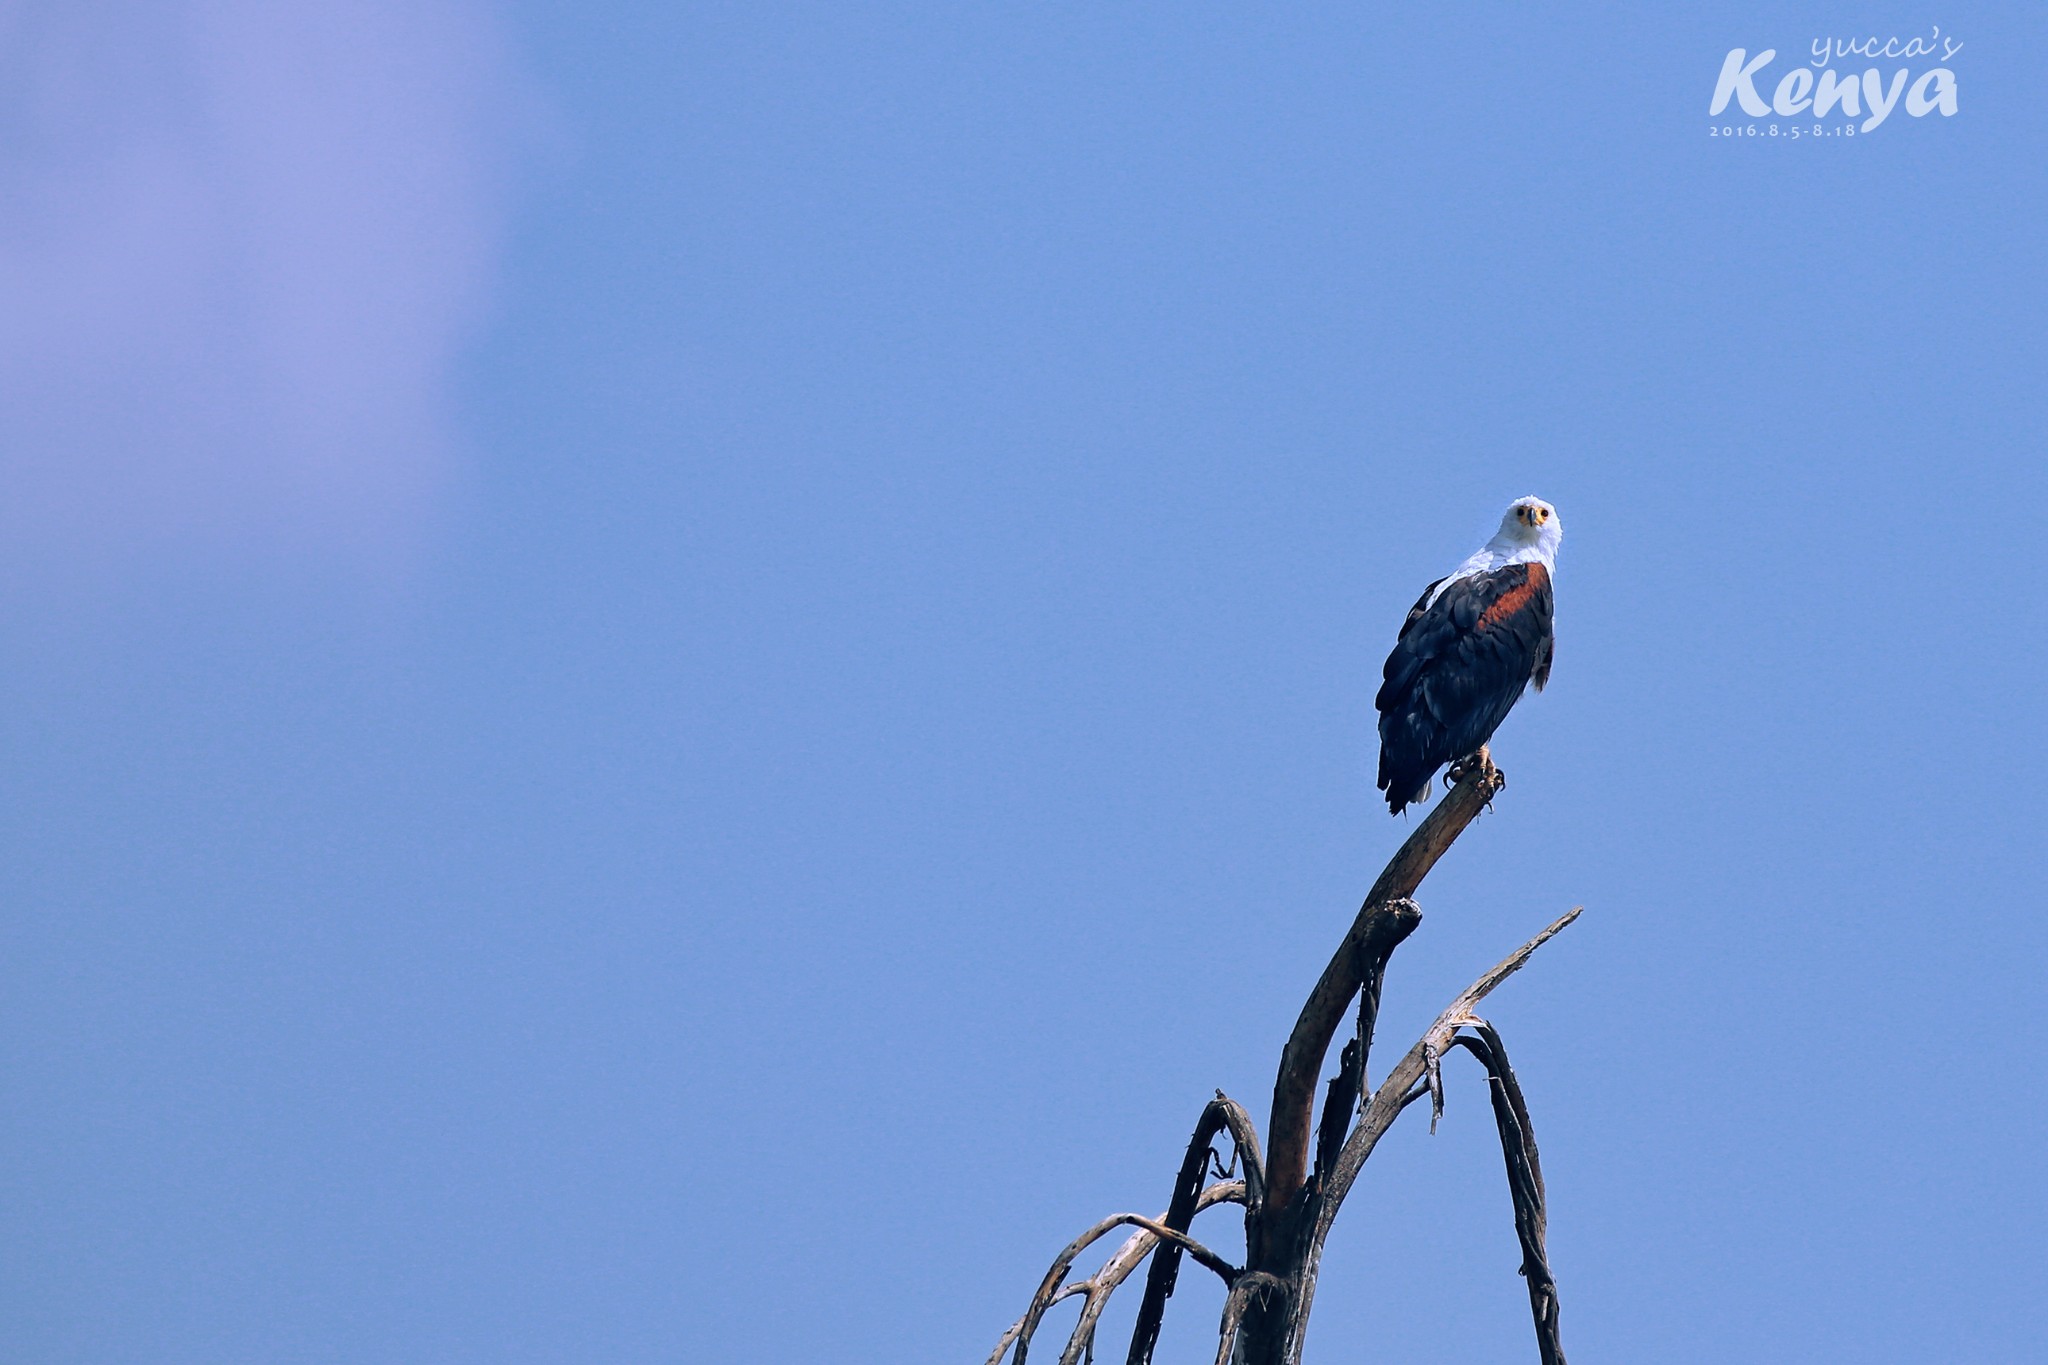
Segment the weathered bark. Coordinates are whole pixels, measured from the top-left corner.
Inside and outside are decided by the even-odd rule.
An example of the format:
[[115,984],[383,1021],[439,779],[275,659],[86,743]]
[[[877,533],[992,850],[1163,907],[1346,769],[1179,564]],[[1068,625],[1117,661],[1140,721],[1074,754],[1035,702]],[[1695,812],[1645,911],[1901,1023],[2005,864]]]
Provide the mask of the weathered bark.
[[[1220,1092],[1204,1111],[1189,1143],[1164,1222],[1169,1227],[1184,1232],[1191,1223],[1213,1153],[1211,1145],[1218,1132],[1229,1130],[1236,1148],[1235,1162],[1243,1168],[1246,1191],[1246,1217],[1248,1246],[1264,1208],[1264,1179],[1256,1134],[1247,1112]],[[1154,1256],[1127,1358],[1133,1365],[1150,1361],[1163,1319],[1166,1302],[1175,1288],[1180,1256],[1179,1246],[1168,1242]]]
[[[1054,1300],[1077,1293],[1085,1294],[1083,1309],[1060,1359],[1060,1365],[1078,1365],[1084,1358],[1091,1359],[1095,1329],[1111,1295],[1159,1243],[1158,1237],[1142,1229],[1133,1233],[1112,1259],[1086,1281],[1064,1287]],[[1235,1180],[1216,1184],[1203,1191],[1196,1211],[1218,1202],[1243,1202],[1245,1198],[1245,1181]]]
[[[1132,1214],[1118,1214],[1102,1220],[1071,1241],[1053,1261],[1024,1316],[1004,1334],[987,1362],[996,1365],[1015,1347],[1014,1365],[1024,1365],[1030,1342],[1044,1314],[1052,1304],[1078,1290],[1106,1298],[1152,1247],[1165,1240],[1185,1247],[1230,1285],[1243,1273],[1206,1248],[1155,1220]],[[1130,1264],[1111,1280],[1105,1280],[1105,1270],[1076,1286],[1065,1285],[1066,1273],[1083,1250],[1121,1225],[1140,1229],[1108,1264],[1114,1266],[1128,1258]],[[1197,1202],[1197,1210],[1226,1200],[1241,1201],[1245,1198],[1244,1181],[1229,1181],[1208,1188]],[[1094,1305],[1094,1315],[1099,1317],[1100,1305]]]
[[1477,1056],[1488,1071],[1492,1103],[1500,1136],[1518,1236],[1524,1256],[1520,1272],[1526,1279],[1541,1365],[1566,1365],[1559,1332],[1557,1291],[1544,1248],[1547,1228],[1546,1199],[1537,1148],[1523,1093],[1509,1063],[1503,1042],[1491,1025],[1479,1020],[1471,1025],[1472,1033],[1453,1040]]
[[1455,840],[1488,805],[1504,784],[1490,762],[1472,765],[1403,844],[1368,893],[1350,929],[1305,1002],[1284,1050],[1277,1075],[1269,1125],[1268,1196],[1271,1206],[1284,1209],[1300,1191],[1306,1175],[1314,1091],[1328,1047],[1375,958],[1381,964],[1420,921],[1420,912],[1408,898]]
[[[1544,1248],[1546,1211],[1542,1179],[1527,1108],[1497,1032],[1472,1012],[1479,1002],[1580,913],[1573,909],[1489,970],[1454,1000],[1368,1097],[1367,1074],[1386,963],[1422,918],[1410,895],[1451,844],[1502,788],[1505,782],[1482,753],[1459,768],[1452,789],[1402,846],[1376,882],[1302,1009],[1277,1067],[1266,1157],[1247,1113],[1221,1093],[1204,1110],[1185,1152],[1166,1213],[1156,1220],[1121,1214],[1085,1232],[1054,1261],[1024,1317],[1000,1341],[988,1364],[998,1365],[1014,1346],[1015,1365],[1023,1365],[1033,1333],[1047,1308],[1067,1296],[1087,1296],[1061,1365],[1092,1358],[1093,1333],[1108,1297],[1149,1253],[1152,1262],[1127,1356],[1127,1365],[1150,1365],[1184,1253],[1218,1274],[1228,1289],[1219,1329],[1217,1365],[1299,1365],[1322,1252],[1336,1214],[1378,1141],[1407,1106],[1428,1096],[1434,1116],[1441,1113],[1440,1058],[1454,1044],[1469,1048],[1487,1066],[1543,1365],[1565,1365],[1558,1337],[1557,1293]],[[1187,1234],[1197,1212],[1227,1198],[1245,1205],[1246,1264],[1236,1268]],[[1076,1255],[1117,1225],[1138,1228],[1096,1275],[1069,1286],[1064,1279]],[[1332,1039],[1356,999],[1357,1027],[1330,1079],[1320,1124],[1314,1122],[1315,1088]],[[1243,1179],[1204,1186],[1217,1162],[1213,1141],[1227,1130]]]
[[1286,1365],[1298,1365],[1314,1295],[1323,1245],[1346,1196],[1380,1138],[1411,1102],[1438,1094],[1433,1081],[1437,1062],[1461,1027],[1479,1022],[1471,1011],[1498,985],[1518,970],[1539,947],[1574,921],[1582,911],[1575,907],[1489,970],[1463,992],[1437,1018],[1377,1088],[1360,1121],[1345,1142],[1318,1197],[1301,1262],[1292,1281],[1295,1286],[1283,1344],[1268,1358]]

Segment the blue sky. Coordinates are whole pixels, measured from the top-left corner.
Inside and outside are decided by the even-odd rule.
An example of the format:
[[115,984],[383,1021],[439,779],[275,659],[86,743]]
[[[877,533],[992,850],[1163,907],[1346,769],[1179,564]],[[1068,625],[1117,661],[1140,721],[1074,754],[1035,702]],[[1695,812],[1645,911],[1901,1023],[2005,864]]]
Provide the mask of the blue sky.
[[[1401,611],[1531,491],[1562,514],[1557,673],[1495,745],[1513,785],[1423,889],[1424,922],[1389,972],[1382,1046],[1400,1048],[1477,972],[1573,903],[1586,915],[1491,1000],[1542,1139],[1567,1349],[1577,1361],[2015,1360],[2039,1349],[2044,1273],[2039,1022],[2043,616],[2029,574],[2044,515],[2043,15],[2032,5],[1307,8],[363,3],[330,12],[194,0],[91,25],[53,3],[0,8],[0,416],[0,773],[1,1313],[11,1358],[30,1362],[980,1360],[1066,1238],[1104,1212],[1161,1208],[1188,1129],[1219,1085],[1261,1114],[1285,1029],[1372,877],[1405,833],[1372,791],[1372,690]],[[1437,1136],[1410,1115],[1368,1167],[1325,1261],[1310,1358],[1503,1359],[1531,1350],[1485,1089],[1464,1066]],[[1928,33],[1957,37],[1958,115],[1903,116],[1855,138],[1710,137],[1712,81],[1731,47],[1802,61],[1816,37]],[[1186,1274],[1161,1359],[1198,1358],[1221,1297]]]

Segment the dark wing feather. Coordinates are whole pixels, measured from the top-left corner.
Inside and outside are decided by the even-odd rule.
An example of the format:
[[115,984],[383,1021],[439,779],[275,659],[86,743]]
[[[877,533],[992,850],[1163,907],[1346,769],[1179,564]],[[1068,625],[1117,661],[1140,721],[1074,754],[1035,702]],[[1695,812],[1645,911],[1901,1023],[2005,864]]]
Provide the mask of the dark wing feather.
[[1397,637],[1397,646],[1386,662],[1383,683],[1375,703],[1376,707],[1384,713],[1387,698],[1411,687],[1417,670],[1435,654],[1432,641],[1417,640],[1412,647],[1404,651],[1401,645],[1409,640],[1410,634],[1429,617],[1430,598],[1443,580],[1439,579],[1425,589],[1407,615]]
[[1422,793],[1440,767],[1475,751],[1489,739],[1535,675],[1547,679],[1551,645],[1552,595],[1548,572],[1541,564],[1512,566],[1453,582],[1430,603],[1427,591],[1404,625],[1383,670],[1383,684],[1375,700],[1382,741],[1378,784],[1396,811]]
[[1425,616],[1432,595],[1443,580],[1439,579],[1434,581],[1427,586],[1407,614],[1397,638],[1405,638],[1411,629]]

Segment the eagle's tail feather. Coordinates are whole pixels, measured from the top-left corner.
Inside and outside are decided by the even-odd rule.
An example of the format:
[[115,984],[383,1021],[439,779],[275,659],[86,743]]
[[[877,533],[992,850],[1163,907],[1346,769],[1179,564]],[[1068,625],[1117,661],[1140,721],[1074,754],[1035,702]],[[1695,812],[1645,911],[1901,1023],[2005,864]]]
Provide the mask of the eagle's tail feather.
[[1398,780],[1383,783],[1391,814],[1400,814],[1407,805],[1426,805],[1432,795],[1433,783],[1430,776],[1425,776],[1418,787],[1411,792],[1404,793]]

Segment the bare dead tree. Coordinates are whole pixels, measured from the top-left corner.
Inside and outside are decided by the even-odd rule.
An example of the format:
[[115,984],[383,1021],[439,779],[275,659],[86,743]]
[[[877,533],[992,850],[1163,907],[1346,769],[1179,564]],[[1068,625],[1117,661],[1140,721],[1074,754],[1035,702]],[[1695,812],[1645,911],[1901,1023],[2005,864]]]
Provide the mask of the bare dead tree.
[[[1429,1098],[1432,1132],[1442,1112],[1441,1060],[1455,1047],[1470,1051],[1486,1069],[1542,1365],[1565,1365],[1559,1337],[1557,1292],[1545,1251],[1546,1208],[1541,1169],[1527,1107],[1497,1030],[1474,1012],[1480,1001],[1580,913],[1575,907],[1486,972],[1445,1009],[1375,1089],[1366,1085],[1386,963],[1422,919],[1412,896],[1428,872],[1505,784],[1483,751],[1453,771],[1450,789],[1383,870],[1307,1000],[1282,1051],[1267,1128],[1271,1150],[1264,1156],[1250,1114],[1220,1091],[1201,1113],[1164,1212],[1156,1219],[1125,1213],[1103,1220],[1070,1243],[1053,1262],[1023,1316],[1000,1339],[987,1365],[1024,1365],[1048,1308],[1071,1296],[1083,1304],[1060,1355],[1060,1365],[1093,1360],[1095,1334],[1108,1299],[1150,1257],[1126,1365],[1149,1365],[1184,1257],[1218,1276],[1227,1292],[1218,1334],[1216,1365],[1299,1365],[1323,1248],[1338,1211],[1379,1140],[1410,1104]],[[1242,1206],[1245,1250],[1241,1267],[1191,1236],[1196,1214],[1223,1202]],[[1134,1229],[1094,1275],[1070,1283],[1071,1266],[1092,1243],[1124,1226]],[[1320,1122],[1315,1119],[1315,1092],[1330,1046],[1355,1005],[1355,1027],[1328,1082]],[[1227,1134],[1232,1158],[1223,1163],[1214,1146]]]

